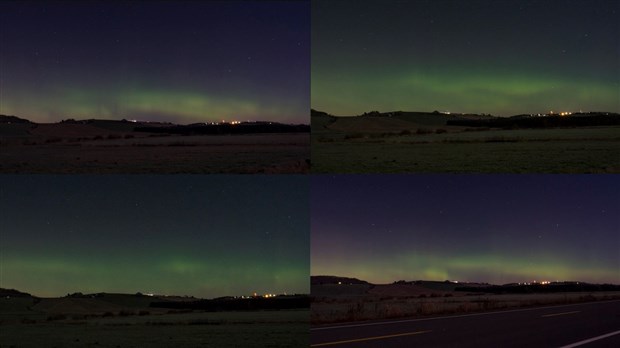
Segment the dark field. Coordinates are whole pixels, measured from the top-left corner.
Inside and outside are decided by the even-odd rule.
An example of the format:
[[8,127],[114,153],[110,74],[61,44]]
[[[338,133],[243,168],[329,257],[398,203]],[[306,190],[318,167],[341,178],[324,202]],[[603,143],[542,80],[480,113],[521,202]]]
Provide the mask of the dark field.
[[17,298],[0,298],[0,346],[5,347],[206,347],[292,347],[307,346],[309,338],[309,313],[308,309],[271,311],[208,312],[185,310],[173,310],[148,307],[149,299],[130,296],[115,296],[111,295],[101,299],[75,298],[47,299]]
[[340,117],[312,116],[312,171],[318,173],[405,173],[410,172],[431,173],[620,173],[620,126],[610,126],[569,128],[520,129],[474,128],[445,125],[450,116],[438,115],[409,115],[405,114],[399,117],[372,116],[358,117]]
[[506,309],[575,303],[592,301],[620,299],[620,292],[577,292],[555,293],[509,294],[472,293],[453,290],[440,284],[430,286],[389,284],[383,285],[357,284],[312,284],[311,322],[313,325],[333,323],[411,317],[421,317],[452,314],[473,313]]
[[33,126],[29,124],[0,124],[0,173],[7,173],[230,173],[305,173],[309,171],[310,137],[308,133],[281,133],[202,135],[183,135],[137,132],[117,124],[54,124]]

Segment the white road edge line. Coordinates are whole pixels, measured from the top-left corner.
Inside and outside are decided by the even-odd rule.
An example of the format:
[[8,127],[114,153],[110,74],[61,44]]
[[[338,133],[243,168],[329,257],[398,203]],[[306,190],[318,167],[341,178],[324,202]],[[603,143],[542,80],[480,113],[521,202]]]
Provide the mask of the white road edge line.
[[460,315],[425,318],[412,319],[389,321],[355,324],[351,324],[335,326],[320,327],[310,328],[310,331],[326,330],[335,329],[358,327],[381,325],[393,324],[422,321],[457,318],[476,316],[499,314],[506,313],[528,311],[552,308],[557,308],[583,305],[600,304],[614,302],[620,302],[620,300],[612,300],[608,301],[602,301],[581,303],[561,305],[530,308],[501,311],[492,312],[476,313]]
[[570,348],[579,346],[592,342],[602,339],[619,334],[620,334],[620,330],[613,332],[595,337],[581,341],[571,344],[560,347],[561,348]]

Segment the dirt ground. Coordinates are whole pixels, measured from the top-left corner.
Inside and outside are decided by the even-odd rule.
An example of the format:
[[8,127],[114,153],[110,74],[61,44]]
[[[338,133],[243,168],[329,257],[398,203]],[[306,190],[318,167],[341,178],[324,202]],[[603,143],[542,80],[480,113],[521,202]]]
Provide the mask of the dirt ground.
[[0,173],[159,173],[164,174],[181,173],[307,173],[310,168],[310,134],[259,134],[253,135],[179,136],[126,137],[121,135],[98,136],[86,138],[64,138],[44,136],[14,137],[3,137],[0,154]]
[[311,323],[314,325],[331,323],[409,317],[418,317],[470,313],[516,308],[616,299],[620,299],[620,292],[597,292],[587,293],[581,292],[536,294],[490,294],[470,293],[458,291],[446,291],[427,289],[413,285],[326,285],[312,286]]
[[56,298],[44,299],[8,297],[0,297],[0,347],[22,348],[27,347],[108,347],[113,348],[146,347],[307,347],[309,343],[309,309],[269,311],[208,312],[193,310],[176,310],[149,307],[150,297],[107,295],[102,298]]

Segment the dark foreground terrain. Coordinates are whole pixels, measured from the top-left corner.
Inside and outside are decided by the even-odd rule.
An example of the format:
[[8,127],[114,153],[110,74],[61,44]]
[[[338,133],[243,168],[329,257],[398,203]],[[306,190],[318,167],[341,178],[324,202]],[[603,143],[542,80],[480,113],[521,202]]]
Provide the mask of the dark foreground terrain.
[[318,173],[527,173],[620,173],[620,115],[571,116],[562,118],[554,117],[500,119],[485,115],[463,115],[411,112],[373,113],[352,117],[335,117],[322,112],[312,111],[312,171]]
[[494,285],[475,283],[459,283],[447,281],[400,281],[389,284],[372,284],[359,279],[329,276],[313,276],[311,282],[311,323],[315,325],[376,320],[462,314],[542,306],[559,305],[597,301],[620,300],[620,286],[608,284],[599,285],[580,282],[557,282],[546,284],[512,285]]
[[75,121],[50,124],[38,124],[27,122],[15,122],[5,116],[0,121],[0,173],[305,173],[309,171],[310,149],[309,127],[301,125],[259,124],[243,125],[199,125],[183,126],[164,124],[138,124],[127,121],[111,121],[97,120]]
[[[0,300],[0,347],[200,347],[298,347],[309,346],[309,308],[228,310],[225,304],[220,312],[217,308],[201,309],[191,309],[198,303],[223,303],[231,300],[205,302],[190,298],[153,297],[117,294],[98,294],[94,296],[71,296],[60,298],[36,298],[28,296],[3,296]],[[180,308],[152,307],[154,301],[174,307]],[[263,301],[258,307],[266,305]]]
[[312,276],[311,281],[312,300],[311,319],[311,346],[376,347],[574,347],[589,339],[588,347],[617,347],[620,342],[620,285],[606,284],[590,284],[576,281],[494,285],[482,283],[465,283],[453,281],[397,281],[391,284],[372,284],[360,279],[332,276]]

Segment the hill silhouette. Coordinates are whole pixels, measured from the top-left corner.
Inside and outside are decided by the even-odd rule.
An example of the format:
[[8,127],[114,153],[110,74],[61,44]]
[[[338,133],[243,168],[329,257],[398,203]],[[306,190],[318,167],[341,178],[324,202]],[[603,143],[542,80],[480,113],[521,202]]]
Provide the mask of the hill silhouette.
[[29,308],[42,313],[71,315],[76,314],[84,315],[88,314],[99,315],[106,313],[117,313],[129,312],[133,313],[139,310],[147,310],[151,309],[156,312],[172,309],[179,309],[213,311],[234,311],[273,310],[305,308],[309,308],[309,296],[301,294],[291,295],[275,295],[268,297],[259,296],[249,297],[236,297],[228,296],[211,299],[203,299],[185,296],[144,295],[140,293],[133,294],[109,293],[84,294],[77,292],[62,297],[48,298],[41,298],[13,289],[0,289],[0,297],[8,299],[19,298],[28,299]]
[[393,131],[423,127],[434,129],[441,127],[477,127],[510,129],[515,128],[544,128],[567,127],[583,127],[620,125],[620,114],[611,112],[581,112],[564,115],[551,114],[547,115],[538,115],[523,114],[507,117],[499,117],[488,114],[464,113],[445,113],[437,111],[430,112],[410,111],[401,111],[383,112],[375,111],[365,112],[359,115],[347,116],[335,116],[323,111],[311,109],[312,124],[322,128],[328,128],[335,131],[362,132],[378,132]]
[[459,126],[451,126],[446,122],[457,120],[485,120],[498,118],[494,116],[482,114],[447,114],[436,111],[430,112],[406,111],[396,111],[388,112],[370,111],[359,115],[347,116],[335,116],[323,111],[311,110],[311,119],[313,131],[326,132],[355,133],[378,133],[393,132],[397,133],[402,131],[407,132],[434,132],[438,129],[446,130],[451,128],[455,130],[460,130],[465,127]]
[[5,123],[9,124],[14,123],[24,123],[29,124],[27,123],[32,123],[31,121],[26,119],[20,118],[16,116],[4,115],[0,115],[0,123]]
[[30,294],[13,289],[10,289],[0,288],[0,297],[35,297]]
[[322,285],[370,285],[366,290],[369,294],[385,295],[390,294],[396,296],[396,293],[409,294],[413,292],[418,292],[423,293],[431,290],[439,292],[458,292],[487,293],[508,294],[571,292],[589,292],[612,291],[620,291],[620,285],[610,284],[594,284],[576,281],[562,281],[539,283],[512,283],[500,285],[478,282],[470,282],[421,280],[407,281],[403,280],[395,281],[390,284],[376,284],[355,278],[336,276],[311,276],[311,285],[319,286]]
[[36,123],[29,120],[15,116],[0,115],[0,124],[32,124],[34,133],[40,127],[47,129],[57,129],[53,133],[61,135],[62,131],[68,131],[73,136],[81,134],[72,134],[82,130],[88,135],[88,129],[94,129],[118,132],[135,132],[156,133],[179,134],[183,135],[200,134],[238,134],[261,133],[289,133],[310,132],[310,126],[302,124],[287,124],[267,121],[243,122],[194,123],[186,125],[176,124],[169,122],[158,122],[129,120],[125,119],[120,120],[106,119],[84,119],[78,120],[70,118],[54,123]]
[[323,275],[317,276],[311,276],[311,285],[326,284],[357,284],[370,285],[370,283],[363,280],[360,280],[356,278],[352,278],[335,276]]

